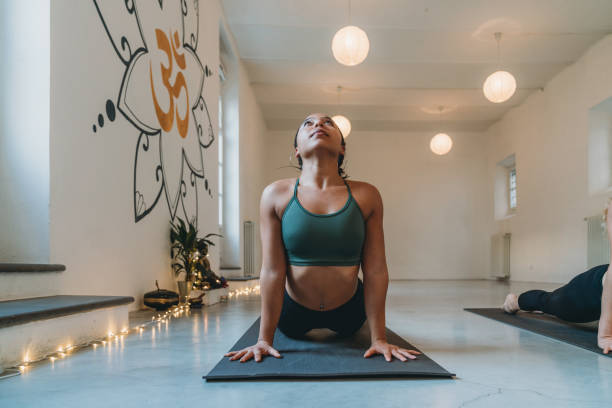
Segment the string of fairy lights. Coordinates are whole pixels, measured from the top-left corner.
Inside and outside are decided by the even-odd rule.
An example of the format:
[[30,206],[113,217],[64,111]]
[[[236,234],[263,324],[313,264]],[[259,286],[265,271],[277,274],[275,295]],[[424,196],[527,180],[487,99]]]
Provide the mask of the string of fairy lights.
[[237,289],[233,291],[228,292],[227,298],[237,297],[242,295],[259,294],[260,294],[260,285],[256,285],[256,286],[244,288],[242,289]]
[[[174,306],[163,313],[157,313],[151,317],[151,320],[131,327],[124,327],[118,332],[109,331],[104,337],[93,340],[89,342],[76,345],[70,343],[58,345],[56,350],[37,359],[30,359],[29,354],[25,354],[21,363],[13,367],[7,368],[7,370],[22,373],[26,372],[29,368],[39,364],[48,362],[53,363],[58,360],[67,358],[75,352],[81,350],[90,348],[95,350],[99,347],[105,347],[110,346],[114,343],[117,344],[124,339],[127,335],[136,333],[141,334],[149,328],[153,331],[160,329],[162,324],[166,324],[166,328],[171,319],[189,315],[191,308],[188,304]],[[222,296],[220,300],[225,303],[230,299],[234,299],[253,294],[260,295],[260,285],[256,286],[232,290],[228,292],[226,296]]]

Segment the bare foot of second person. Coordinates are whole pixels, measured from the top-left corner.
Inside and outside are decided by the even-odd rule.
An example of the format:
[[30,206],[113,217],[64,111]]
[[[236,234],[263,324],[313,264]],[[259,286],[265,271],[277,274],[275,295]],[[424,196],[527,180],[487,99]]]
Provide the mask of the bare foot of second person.
[[513,314],[520,310],[520,308],[518,302],[518,297],[516,294],[510,293],[506,296],[506,298],[502,307],[503,311],[509,314]]

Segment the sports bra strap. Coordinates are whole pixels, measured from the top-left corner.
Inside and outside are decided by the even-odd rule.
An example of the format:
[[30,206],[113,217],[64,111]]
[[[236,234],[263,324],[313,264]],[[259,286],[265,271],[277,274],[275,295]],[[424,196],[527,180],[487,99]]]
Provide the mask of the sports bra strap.
[[352,195],[351,190],[348,184],[344,178],[343,177],[343,181],[346,186],[348,190],[349,197],[350,199]]
[[296,177],[296,182],[294,188],[294,197],[297,197],[297,189],[299,181],[299,176],[297,179]]

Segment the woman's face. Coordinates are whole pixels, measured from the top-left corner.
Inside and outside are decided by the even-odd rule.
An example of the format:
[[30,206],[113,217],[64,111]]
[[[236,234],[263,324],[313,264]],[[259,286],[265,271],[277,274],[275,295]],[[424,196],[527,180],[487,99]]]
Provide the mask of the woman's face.
[[345,148],[342,144],[342,136],[339,129],[329,115],[318,113],[307,116],[300,126],[298,133],[297,140],[298,147],[296,149],[296,155],[299,154],[303,157],[305,152],[310,151],[316,148],[324,147],[339,154],[344,154]]

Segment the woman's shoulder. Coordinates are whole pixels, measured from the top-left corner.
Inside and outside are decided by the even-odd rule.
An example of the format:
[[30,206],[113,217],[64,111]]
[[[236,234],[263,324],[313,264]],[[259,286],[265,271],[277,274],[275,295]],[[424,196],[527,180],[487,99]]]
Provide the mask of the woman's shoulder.
[[264,188],[264,192],[272,195],[276,195],[285,193],[289,188],[292,189],[296,181],[296,177],[291,178],[287,178],[281,179],[274,181],[269,184]]
[[278,214],[282,213],[285,207],[290,200],[293,194],[293,188],[296,178],[286,178],[284,179],[280,179],[270,183],[263,190],[261,198],[262,205],[265,205],[274,210]]
[[360,208],[365,219],[368,219],[371,214],[382,205],[382,201],[381,196],[377,188],[372,184],[368,182],[355,180],[345,180],[348,184],[351,190],[351,192],[356,203]]
[[370,183],[365,181],[353,180],[346,179],[345,181],[349,184],[351,191],[359,191],[363,194],[369,196],[373,195],[379,197],[380,193],[377,188],[377,187]]

